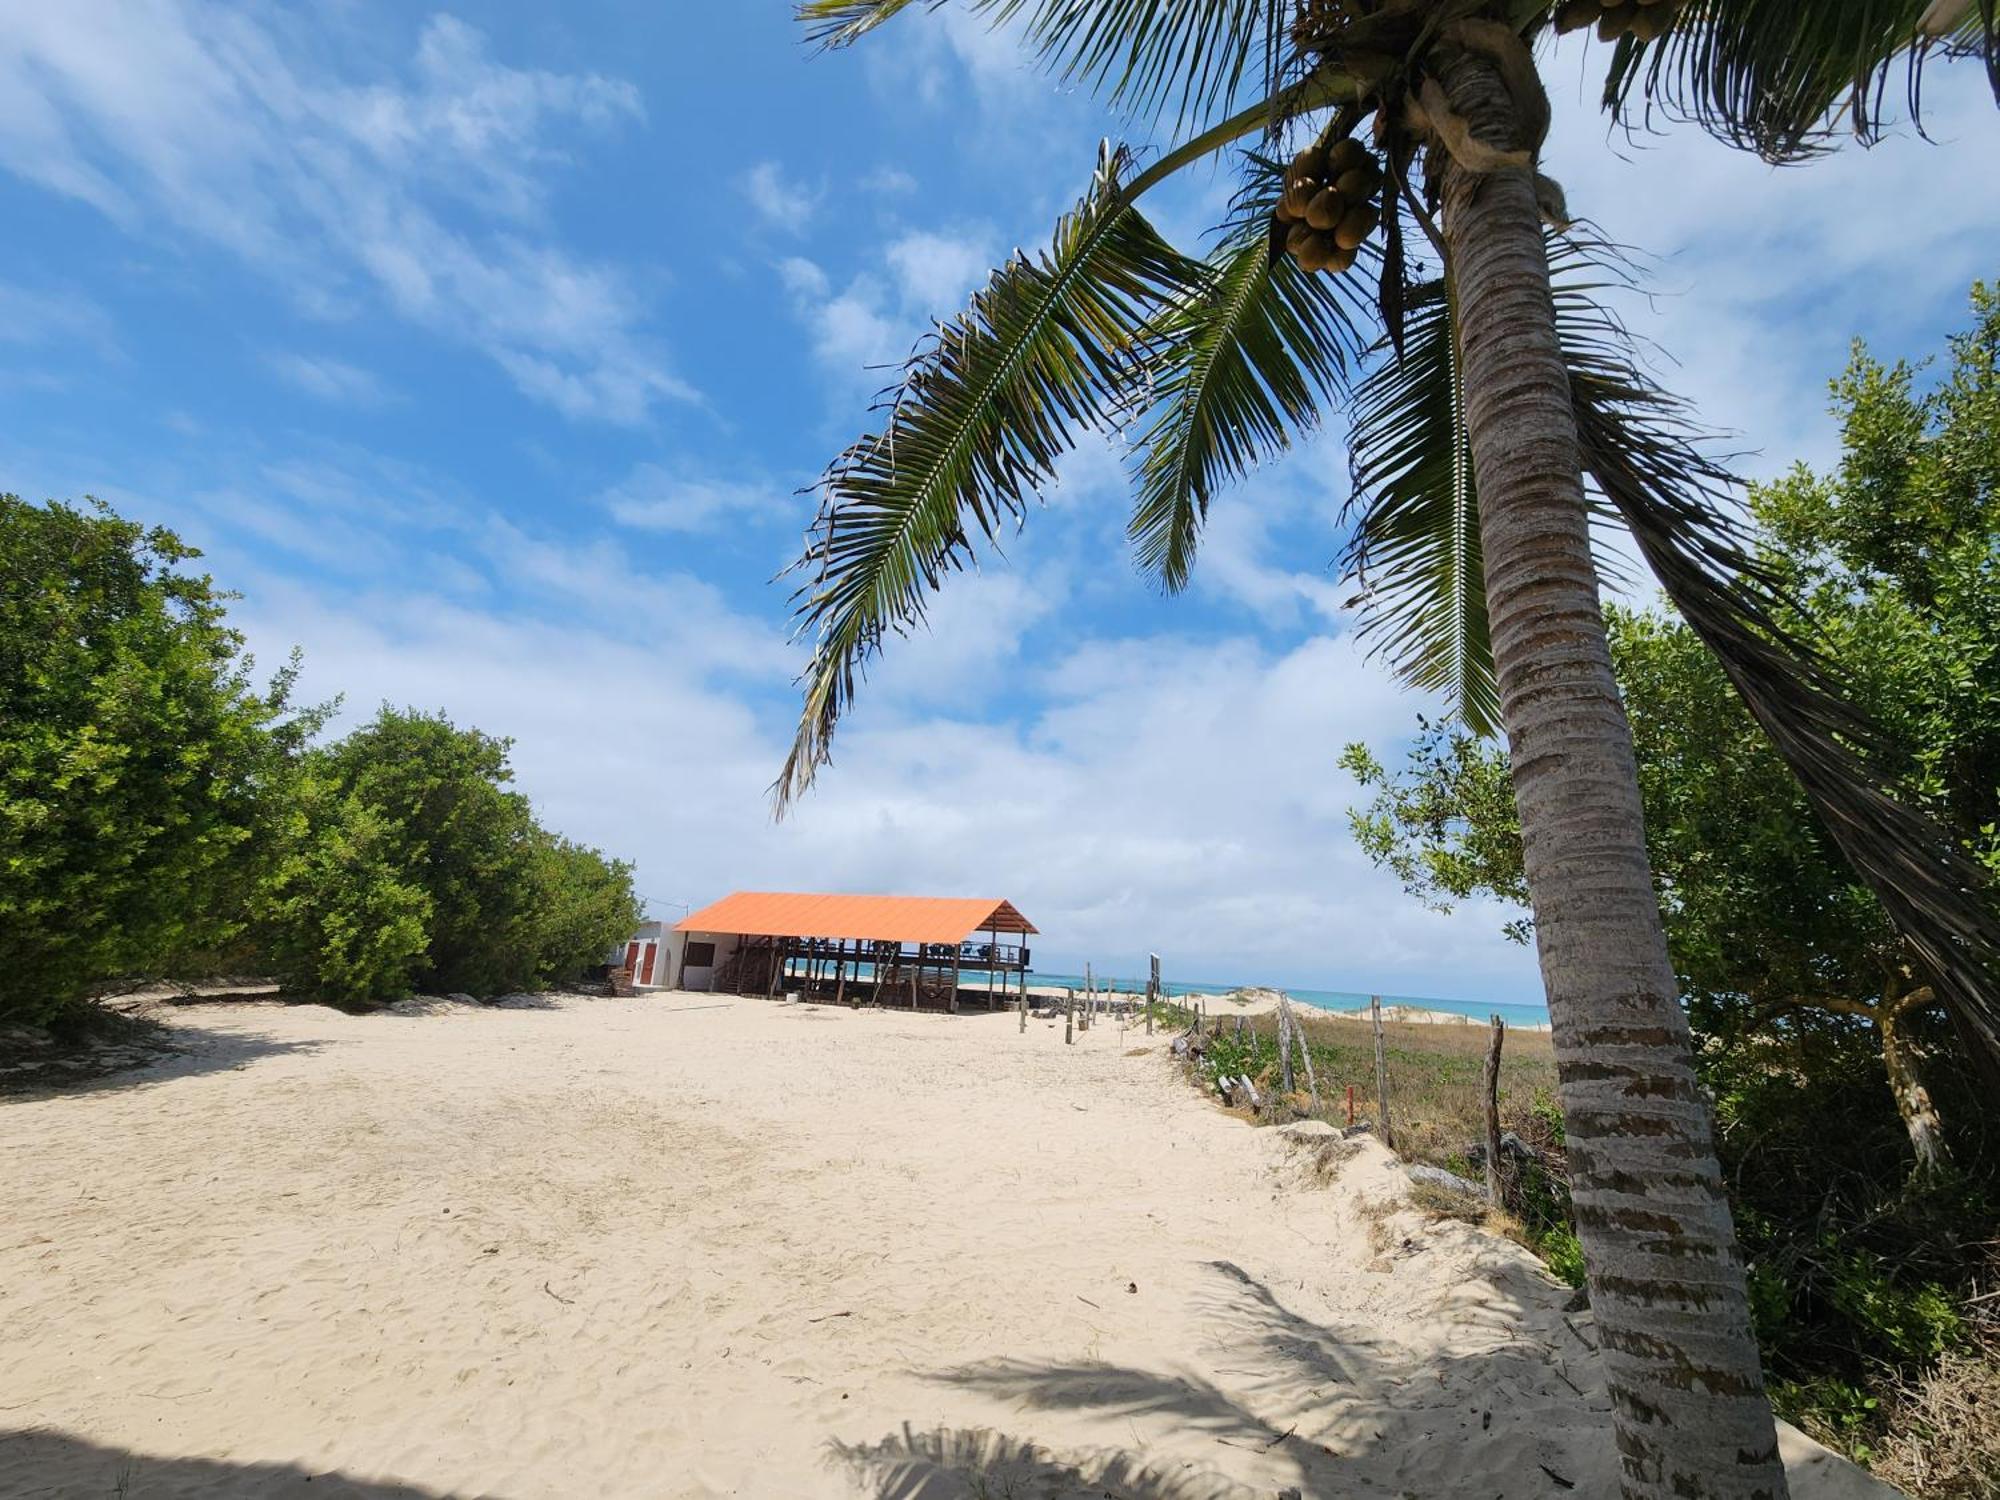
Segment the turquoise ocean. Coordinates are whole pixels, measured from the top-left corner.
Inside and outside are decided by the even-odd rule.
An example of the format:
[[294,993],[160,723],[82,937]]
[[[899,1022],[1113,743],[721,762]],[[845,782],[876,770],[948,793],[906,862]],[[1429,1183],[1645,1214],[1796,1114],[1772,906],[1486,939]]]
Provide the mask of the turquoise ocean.
[[[1476,1001],[1382,993],[1379,997],[1385,1006],[1400,1005],[1464,1015],[1483,1020],[1496,1013],[1512,1026],[1549,1025],[1549,1014],[1545,1005]],[[1345,1012],[1368,1009],[1370,994],[1271,986],[1285,991],[1295,1002],[1330,1011]],[[1196,993],[1221,994],[1247,986],[1231,983],[1162,981],[1169,997]],[[1084,976],[1030,971],[1030,985],[1083,988]],[[1098,987],[1124,993],[1144,993],[1145,979],[1098,977]]]

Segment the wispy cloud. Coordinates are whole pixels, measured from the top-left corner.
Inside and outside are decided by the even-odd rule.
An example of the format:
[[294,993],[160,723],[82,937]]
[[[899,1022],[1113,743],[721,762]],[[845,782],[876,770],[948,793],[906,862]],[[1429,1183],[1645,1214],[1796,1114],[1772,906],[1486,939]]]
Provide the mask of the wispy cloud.
[[429,20],[401,76],[357,82],[337,76],[304,38],[255,16],[163,0],[108,17],[90,5],[28,7],[11,13],[0,47],[0,168],[97,208],[136,235],[190,236],[223,249],[282,284],[310,312],[335,313],[370,295],[410,322],[485,354],[526,393],[575,417],[638,424],[661,402],[695,398],[644,332],[646,307],[618,269],[574,257],[538,227],[547,176],[565,161],[565,135],[601,131],[642,114],[636,90],[619,80],[511,67],[492,58],[481,33],[449,16]]
[[755,165],[743,176],[742,189],[757,216],[766,226],[791,234],[802,233],[818,209],[824,190],[810,188],[789,176],[778,162],[764,161]]
[[0,342],[30,347],[54,344],[81,344],[105,355],[116,350],[113,319],[92,299],[66,289],[39,289],[0,281]]
[[902,233],[880,249],[877,269],[858,272],[838,291],[822,266],[800,256],[781,262],[780,274],[797,314],[808,327],[817,357],[844,391],[880,384],[883,367],[901,363],[931,320],[947,316],[987,279],[995,259],[987,231],[976,229],[955,231],[913,230]]
[[716,531],[727,523],[761,524],[796,514],[800,508],[781,486],[767,481],[716,477],[677,471],[656,463],[643,463],[599,498],[604,507],[619,524],[642,530],[695,533]]
[[336,358],[291,352],[271,352],[264,357],[264,365],[281,380],[306,394],[330,403],[367,408],[381,406],[393,398],[389,389],[371,372]]

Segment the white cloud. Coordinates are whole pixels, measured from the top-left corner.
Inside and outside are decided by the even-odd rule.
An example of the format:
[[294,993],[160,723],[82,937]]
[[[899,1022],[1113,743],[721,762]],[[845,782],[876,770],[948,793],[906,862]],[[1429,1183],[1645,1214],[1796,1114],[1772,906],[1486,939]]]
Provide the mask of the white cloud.
[[886,243],[878,256],[879,270],[859,271],[838,292],[824,268],[799,256],[780,262],[780,276],[810,334],[816,355],[845,397],[855,390],[883,385],[886,368],[902,364],[933,320],[949,318],[988,277],[995,260],[987,231],[975,229],[955,233],[927,230],[907,230]]
[[1800,458],[1821,464],[1835,457],[1838,434],[1826,413],[1826,382],[1844,364],[1849,340],[1857,334],[1899,348],[1913,330],[1956,319],[1971,279],[1992,274],[1995,226],[2000,224],[2000,175],[1972,168],[1993,133],[1993,100],[1976,65],[1947,65],[1925,77],[1927,143],[1905,126],[1872,150],[1845,143],[1827,158],[1777,169],[1682,124],[1632,140],[1608,129],[1595,97],[1609,50],[1574,37],[1557,50],[1546,76],[1579,79],[1577,87],[1553,89],[1557,123],[1544,154],[1546,170],[1564,184],[1571,211],[1598,223],[1607,237],[1652,258],[1653,302],[1629,299],[1622,310],[1633,330],[1656,341],[1672,362],[1657,371],[1667,386],[1692,399],[1709,424],[1730,430],[1757,454],[1745,465],[1754,476],[1770,475]]
[[698,533],[716,530],[725,523],[759,524],[801,514],[801,505],[780,486],[761,479],[721,478],[670,469],[660,464],[642,463],[600,497],[600,502],[620,524],[643,530]]
[[860,187],[865,191],[888,196],[900,196],[915,192],[919,186],[916,178],[908,172],[895,167],[883,166],[872,170],[860,179]]
[[115,327],[109,314],[93,300],[68,289],[39,289],[0,281],[0,342],[25,346],[82,345],[104,355],[116,353]]
[[971,292],[989,279],[995,258],[983,235],[954,235],[922,230],[904,234],[889,245],[884,256],[893,273],[904,307],[928,308],[940,318],[965,301]]
[[809,188],[789,177],[778,162],[764,161],[753,166],[744,176],[742,190],[761,221],[769,227],[793,234],[802,233],[817,211],[823,192]]
[[[218,246],[284,285],[310,312],[333,313],[370,292],[412,323],[490,357],[524,392],[573,416],[636,424],[660,401],[695,399],[643,333],[645,309],[620,272],[576,258],[535,237],[545,173],[564,162],[559,131],[598,130],[641,113],[636,92],[618,80],[513,68],[492,59],[479,32],[446,16],[424,26],[406,79],[355,84],[336,76],[305,41],[249,15],[160,0],[144,8],[74,5],[15,8],[0,39],[0,168],[95,206],[133,234],[186,236]],[[445,218],[440,199],[456,199],[462,211]]]
[[[345,689],[351,714],[366,716],[380,700],[446,709],[460,721],[515,737],[520,785],[564,832],[638,859],[640,888],[663,900],[702,902],[737,886],[1008,895],[1045,929],[1037,947],[1045,969],[1093,960],[1101,972],[1136,973],[1147,948],[1162,950],[1177,977],[1346,984],[1359,989],[1526,998],[1535,994],[1533,956],[1502,942],[1496,912],[1476,906],[1444,919],[1417,907],[1355,850],[1344,821],[1355,792],[1334,761],[1347,738],[1392,739],[1408,724],[1412,705],[1341,640],[1317,640],[1275,653],[1240,640],[1081,639],[1045,661],[1023,661],[1011,632],[941,631],[936,655],[916,674],[922,643],[900,642],[839,742],[836,763],[786,821],[773,823],[767,793],[782,756],[791,708],[734,685],[744,657],[714,648],[707,634],[620,630],[605,618],[634,594],[586,569],[619,597],[605,614],[524,620],[456,606],[422,592],[334,605],[308,589],[257,588],[246,613],[266,657],[297,640],[307,648],[306,694]],[[1039,579],[995,578],[958,594],[967,613],[1013,606]],[[1047,705],[972,720],[1024,681]]]
[[289,352],[273,352],[265,356],[265,365],[282,380],[309,395],[331,403],[363,407],[379,406],[389,400],[391,394],[379,379],[370,372],[336,358]]

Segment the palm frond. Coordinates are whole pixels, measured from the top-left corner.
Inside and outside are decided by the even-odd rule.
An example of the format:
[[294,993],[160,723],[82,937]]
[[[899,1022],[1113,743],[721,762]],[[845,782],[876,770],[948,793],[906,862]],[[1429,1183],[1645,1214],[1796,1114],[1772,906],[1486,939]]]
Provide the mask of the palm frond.
[[[996,26],[1019,21],[1025,46],[1064,81],[1088,88],[1114,106],[1146,118],[1173,111],[1183,122],[1225,109],[1247,87],[1266,95],[1276,93],[1285,64],[1290,0],[964,0]],[[796,11],[813,41],[832,48],[851,44],[912,4],[914,0],[804,0]],[[925,0],[935,10],[945,0]]]
[[1921,128],[1921,83],[1926,66],[1938,58],[1978,51],[2000,100],[2000,67],[1996,67],[1994,0],[1851,0],[1801,4],[1798,0],[1692,0],[1664,37],[1644,44],[1630,35],[1618,41],[1606,82],[1605,105],[1621,119],[1659,108],[1671,118],[1691,120],[1723,140],[1774,162],[1794,161],[1826,148],[1843,126],[1865,142],[1875,139],[1894,105],[1892,82],[1899,70],[1904,77],[1904,109]]
[[1135,444],[1135,506],[1128,530],[1138,564],[1172,593],[1184,588],[1210,502],[1215,492],[1317,425],[1323,404],[1338,399],[1346,373],[1368,347],[1356,325],[1367,317],[1350,277],[1305,274],[1290,257],[1270,253],[1271,211],[1282,185],[1282,166],[1253,155],[1248,180],[1209,259],[1211,279],[1201,292],[1165,306],[1149,331],[1150,352],[1140,387],[1149,413]]
[[1266,96],[1277,91],[1291,6],[1288,0],[977,0],[1001,20],[1025,14],[1027,43],[1065,80],[1082,84],[1114,105],[1144,118],[1172,111],[1183,121],[1224,111],[1246,87]]
[[1811,641],[1784,624],[1799,613],[1747,548],[1734,522],[1737,481],[1713,452],[1684,404],[1640,373],[1623,329],[1609,316],[1571,308],[1565,341],[1583,465],[1589,479],[1624,522],[1675,608],[1718,659],[1746,706],[1783,757],[1851,867],[1880,901],[1904,941],[1926,968],[1972,1053],[2000,1065],[2000,907],[1982,869],[1930,817],[1897,796],[1888,768],[1900,759],[1877,726],[1849,702],[1828,663]]
[[1412,288],[1405,297],[1402,353],[1382,360],[1358,388],[1350,438],[1353,474],[1349,513],[1357,516],[1340,562],[1361,583],[1359,632],[1407,684],[1441,694],[1475,734],[1493,734],[1500,720],[1487,617],[1477,496],[1456,351],[1455,319],[1447,282],[1439,279]]
[[[912,4],[914,0],[802,0],[796,7],[795,16],[806,27],[809,39],[819,45],[834,48],[850,45]],[[935,9],[943,0],[925,0],[929,7]]]
[[1132,206],[1119,186],[1126,156],[1106,149],[1089,195],[1057,224],[1051,251],[1033,259],[1019,253],[914,357],[887,403],[886,429],[853,444],[832,463],[821,483],[822,503],[796,571],[808,578],[792,595],[799,632],[814,638],[814,651],[801,681],[805,700],[794,743],[774,790],[781,808],[807,785],[827,758],[836,723],[852,700],[859,673],[887,632],[905,633],[917,624],[944,575],[973,561],[975,533],[992,543],[1005,519],[1023,519],[1028,498],[1051,481],[1078,428],[1104,424],[1139,359],[1142,330],[1161,304],[1201,284],[1202,267],[1176,252]]

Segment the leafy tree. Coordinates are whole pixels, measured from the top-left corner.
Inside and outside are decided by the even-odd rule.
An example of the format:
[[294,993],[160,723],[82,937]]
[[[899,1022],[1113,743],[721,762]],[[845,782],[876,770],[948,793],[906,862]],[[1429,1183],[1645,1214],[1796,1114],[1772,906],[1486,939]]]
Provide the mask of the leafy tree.
[[[1822,150],[1838,119],[1866,138],[1877,128],[1891,60],[1907,55],[1913,76],[1938,41],[1992,55],[1991,7],[1917,0],[1815,5],[1765,0],[1640,4],[1519,0],[966,0],[977,11],[1016,22],[1033,52],[1148,124],[1171,118],[1176,142],[1135,175],[1124,151],[1103,151],[1093,185],[1040,257],[1017,256],[913,359],[881,432],[852,445],[827,472],[822,512],[800,565],[799,615],[817,642],[780,801],[808,785],[882,638],[920,622],[931,591],[1025,509],[1081,429],[1136,424],[1136,552],[1170,589],[1184,581],[1212,495],[1351,396],[1360,511],[1351,561],[1367,562],[1378,636],[1413,680],[1450,690],[1474,727],[1505,727],[1577,1180],[1575,1197],[1629,1495],[1776,1496],[1785,1490],[1749,1327],[1748,1307],[1646,859],[1632,744],[1613,678],[1591,555],[1586,481],[1631,528],[1648,561],[1792,766],[1853,863],[1967,1023],[2000,1047],[2000,1007],[1987,984],[1995,942],[1975,871],[1918,814],[1886,797],[1836,685],[1774,629],[1773,598],[1711,509],[1728,478],[1694,447],[1679,407],[1648,383],[1590,293],[1590,254],[1548,244],[1543,221],[1567,219],[1561,189],[1534,169],[1551,114],[1531,47],[1551,30],[1593,19],[1612,38],[1605,103],[1622,118],[1658,109],[1778,161]],[[1205,258],[1172,247],[1135,206],[1157,181],[1257,135],[1306,147],[1287,165],[1247,152],[1239,206]],[[829,45],[850,43],[911,6],[909,0],[806,0],[800,12]],[[1433,248],[1444,273],[1414,277],[1406,244]],[[1340,274],[1357,261],[1376,276],[1374,306]]]
[[399,828],[356,794],[342,791],[324,775],[302,777],[288,831],[288,849],[259,900],[258,914],[267,936],[265,951],[270,972],[291,992],[349,1003],[400,998],[410,993],[426,959],[433,908],[426,890],[405,877]]
[[252,893],[263,877],[274,788],[284,785],[298,750],[323,715],[289,708],[295,663],[258,690],[241,636],[225,624],[226,596],[184,566],[201,555],[169,531],[125,521],[104,505],[35,504],[0,495],[0,1018],[44,1022],[108,984],[187,974],[242,937]]
[[[1840,467],[1824,476],[1802,467],[1750,494],[1760,566],[1807,610],[1829,664],[1902,751],[1901,795],[1928,810],[1970,853],[1991,862],[2000,807],[2000,376],[2000,296],[1980,285],[1971,294],[1976,326],[1951,340],[1951,370],[1933,389],[1919,394],[1910,365],[1883,366],[1859,348],[1833,390],[1845,440]],[[1775,748],[1737,699],[1720,664],[1688,626],[1667,616],[1610,610],[1612,660],[1632,723],[1649,852],[1675,968],[1702,1029],[1715,1036],[1759,1030],[1777,1014],[1806,1007],[1861,1019],[1876,1032],[1888,1081],[1920,1167],[1939,1166],[1946,1151],[1935,1108],[1917,1070],[1918,1036],[1939,999],[1875,896],[1859,880]],[[1362,846],[1432,905],[1483,893],[1526,906],[1518,819],[1507,796],[1506,754],[1468,735],[1426,725],[1406,769],[1391,775],[1364,746],[1350,746],[1343,761],[1377,797],[1353,822]],[[1961,1057],[1976,1066],[1983,1055],[1975,1043]]]
[[508,741],[454,726],[445,716],[393,710],[385,705],[376,719],[314,756],[314,769],[345,797],[355,797],[385,820],[391,842],[390,865],[425,893],[430,904],[427,950],[418,981],[439,989],[486,994],[527,984],[534,978],[524,939],[533,913],[536,828],[528,798],[509,789]]
[[605,858],[600,852],[545,833],[539,838],[534,856],[533,950],[535,963],[534,980],[539,983],[570,977],[602,961],[604,953],[631,934],[644,919],[644,909],[633,888],[631,864]]
[[574,975],[630,932],[641,915],[628,865],[552,835],[537,824],[527,797],[510,789],[509,741],[455,726],[447,717],[384,707],[373,721],[307,757],[308,784],[290,831],[290,852],[264,910],[270,951],[294,989],[356,1000],[406,994],[414,987],[488,995]]

